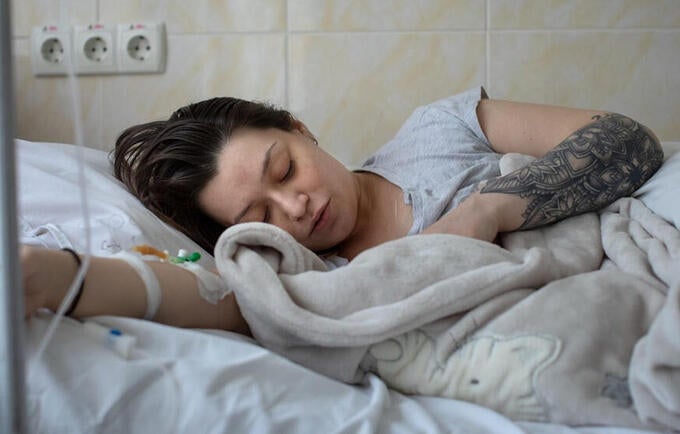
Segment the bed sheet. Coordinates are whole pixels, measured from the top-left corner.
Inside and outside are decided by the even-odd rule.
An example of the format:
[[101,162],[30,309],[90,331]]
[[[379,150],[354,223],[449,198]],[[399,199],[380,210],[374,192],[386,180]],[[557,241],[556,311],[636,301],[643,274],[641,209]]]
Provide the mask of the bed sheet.
[[[107,347],[105,341],[88,333],[79,322],[69,319],[63,320],[42,358],[36,361],[34,354],[52,316],[45,313],[27,322],[26,340],[28,417],[32,433],[148,433],[152,432],[207,433],[273,432],[278,433],[443,433],[628,434],[653,432],[613,427],[569,427],[561,425],[512,421],[493,411],[470,403],[440,398],[404,395],[391,390],[377,377],[370,377],[362,386],[352,386],[327,378],[268,351],[247,338],[229,332],[179,329],[141,320],[113,317],[97,317],[94,321],[119,329],[136,339],[135,351],[128,359]],[[31,222],[30,230],[51,222],[72,237],[73,245],[79,247],[77,236],[82,227],[79,207],[63,205],[67,197],[75,204],[79,201],[73,156],[64,164],[65,145],[18,141],[22,222]],[[92,151],[88,154],[87,171],[107,194],[97,196],[104,201],[91,217],[102,224],[94,227],[102,241],[95,245],[95,253],[106,254],[112,245],[122,250],[143,240],[155,244],[169,240],[181,247],[188,247],[187,239],[144,213],[143,208],[110,176],[105,153]],[[667,143],[668,163],[638,195],[650,208],[671,222],[680,222],[678,191],[680,171],[680,143]],[[110,224],[112,214],[128,222],[129,228]],[[29,242],[36,237],[27,231],[22,242]]]
[[573,428],[562,425],[514,422],[491,410],[462,401],[420,396],[406,396],[388,389],[379,378],[371,375],[363,385],[352,386],[327,378],[268,351],[249,339],[236,334],[221,331],[180,329],[142,320],[114,317],[99,317],[89,320],[121,331],[137,340],[132,353],[126,358],[108,346],[105,339],[88,332],[82,323],[68,318],[63,320],[41,359],[35,359],[35,352],[52,316],[48,313],[41,313],[27,324],[26,336],[28,413],[31,431],[35,433],[174,433],[434,433],[631,434],[652,432],[612,427]]

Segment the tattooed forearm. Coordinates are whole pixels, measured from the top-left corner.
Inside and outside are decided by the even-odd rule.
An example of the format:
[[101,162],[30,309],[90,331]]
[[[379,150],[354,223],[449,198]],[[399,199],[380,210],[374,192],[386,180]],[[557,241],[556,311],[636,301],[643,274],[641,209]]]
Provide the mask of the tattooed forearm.
[[522,213],[523,222],[518,229],[528,229],[557,221],[570,216],[599,209],[619,198],[631,194],[653,175],[663,161],[663,152],[657,139],[649,129],[634,120],[620,114],[611,113],[601,116],[595,116],[592,122],[572,134],[544,156],[521,169],[502,177],[491,180],[480,189],[481,194],[491,192],[517,195],[528,200],[528,205]]

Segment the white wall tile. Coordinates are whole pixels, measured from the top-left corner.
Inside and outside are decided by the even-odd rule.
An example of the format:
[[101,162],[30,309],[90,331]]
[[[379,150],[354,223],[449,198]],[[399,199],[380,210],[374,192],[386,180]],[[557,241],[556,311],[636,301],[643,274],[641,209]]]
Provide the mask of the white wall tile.
[[96,4],[95,0],[11,0],[12,18],[12,34],[16,37],[28,37],[31,32],[31,28],[36,26],[51,25],[62,25],[66,26],[74,24],[87,24],[96,22],[97,18],[96,13]]
[[[65,78],[33,78],[28,57],[28,37],[31,26],[66,21],[70,24],[93,22],[166,21],[170,37],[168,66],[165,74],[78,77],[83,96],[85,141],[108,149],[121,129],[134,123],[166,117],[172,110],[185,103],[217,95],[231,95],[286,104],[314,129],[326,146],[348,164],[355,164],[390,138],[416,106],[484,82],[493,97],[614,110],[629,114],[648,124],[665,140],[680,140],[678,97],[680,70],[680,0],[268,0],[13,0],[13,30],[15,38],[19,135],[36,140],[73,141],[73,122]],[[487,12],[491,31],[486,32]]]
[[161,21],[165,22],[170,33],[218,33],[234,31],[278,31],[285,30],[285,0],[126,0],[101,0],[100,5],[100,13],[102,22],[124,22]]
[[676,0],[489,0],[490,29],[573,28],[629,28],[652,27],[680,27],[680,1]]
[[491,34],[490,93],[494,97],[570,106],[611,110],[632,116],[651,127],[662,140],[680,140],[680,106],[679,102],[680,75],[680,31],[592,32],[553,32],[500,32]]
[[102,134],[111,148],[117,136],[125,128],[134,124],[167,118],[173,111],[183,105],[216,96],[230,96],[248,99],[266,100],[276,104],[283,104],[285,97],[285,39],[282,35],[268,34],[236,35],[183,35],[170,37],[167,70],[163,75],[112,76],[103,82],[104,125]]
[[418,106],[453,94],[476,85],[483,84],[484,74],[484,33],[449,33],[428,33],[366,34],[347,33],[323,35],[294,35],[291,40],[290,57],[290,93],[291,109],[317,135],[322,146],[346,164],[353,166],[360,164],[369,154],[391,139],[408,115]]
[[[37,78],[32,76],[29,54],[29,42],[25,40],[18,40],[13,43],[14,63],[16,136],[28,140],[76,143],[75,126],[75,114],[71,88],[68,79],[63,77]],[[102,102],[98,84],[100,79],[93,77],[82,77],[77,79],[77,90],[79,94],[83,141],[85,145],[102,149],[100,123]]]
[[290,30],[295,31],[321,31],[390,30],[433,30],[456,29],[483,29],[485,24],[485,8],[484,1],[476,0],[389,0],[288,0]]

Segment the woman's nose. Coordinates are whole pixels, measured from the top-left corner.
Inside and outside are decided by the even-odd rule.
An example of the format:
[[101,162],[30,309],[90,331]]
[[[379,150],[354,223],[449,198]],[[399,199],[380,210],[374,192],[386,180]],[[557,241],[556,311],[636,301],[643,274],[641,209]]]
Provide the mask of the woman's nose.
[[307,194],[296,192],[281,192],[276,194],[274,198],[284,212],[291,220],[296,221],[301,219],[307,213],[307,209],[309,198]]

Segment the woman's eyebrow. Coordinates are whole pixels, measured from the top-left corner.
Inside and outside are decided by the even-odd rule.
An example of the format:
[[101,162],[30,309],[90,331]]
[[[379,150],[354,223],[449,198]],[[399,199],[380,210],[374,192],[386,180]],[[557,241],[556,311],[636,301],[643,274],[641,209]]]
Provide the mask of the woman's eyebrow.
[[[263,181],[268,170],[271,161],[272,149],[279,143],[275,140],[270,146],[265,153],[263,162],[262,166],[261,177],[261,181]],[[239,223],[242,218],[243,218],[250,208],[251,208],[252,204],[248,204],[241,212],[237,214],[236,218],[234,220],[234,224]]]

